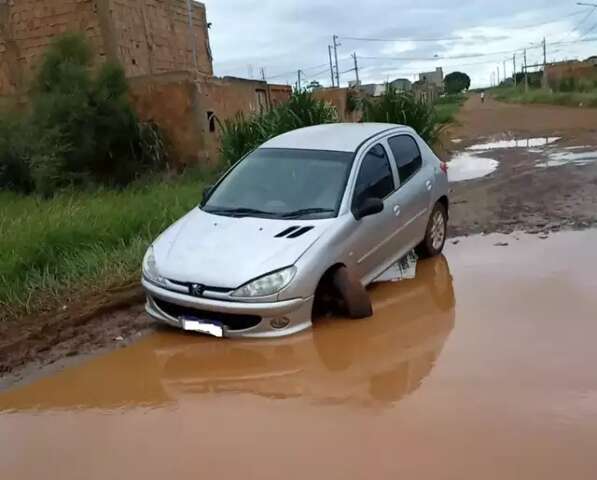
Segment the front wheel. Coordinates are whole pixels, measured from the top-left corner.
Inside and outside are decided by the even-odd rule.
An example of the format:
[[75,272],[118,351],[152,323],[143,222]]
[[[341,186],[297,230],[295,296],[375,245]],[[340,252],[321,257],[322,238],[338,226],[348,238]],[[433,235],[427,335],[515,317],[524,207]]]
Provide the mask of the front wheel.
[[431,214],[423,241],[417,246],[416,251],[419,256],[425,258],[432,257],[438,255],[442,252],[446,240],[447,232],[447,212],[445,206],[441,203],[437,202],[434,207]]

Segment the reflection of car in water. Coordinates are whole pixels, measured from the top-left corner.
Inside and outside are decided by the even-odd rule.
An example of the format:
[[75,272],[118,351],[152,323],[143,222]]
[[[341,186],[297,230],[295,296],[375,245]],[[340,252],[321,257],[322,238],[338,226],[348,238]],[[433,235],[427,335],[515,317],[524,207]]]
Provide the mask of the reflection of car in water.
[[451,277],[446,259],[442,256],[418,263],[416,279],[393,283],[384,283],[373,286],[370,291],[375,311],[373,318],[363,321],[338,318],[320,319],[312,330],[296,336],[264,342],[247,340],[224,345],[220,342],[183,343],[179,341],[172,345],[166,342],[156,350],[157,360],[161,367],[161,379],[163,387],[169,397],[191,396],[205,393],[246,392],[273,398],[304,397],[327,403],[348,402],[364,404],[392,402],[415,390],[432,369],[454,324],[454,297]]

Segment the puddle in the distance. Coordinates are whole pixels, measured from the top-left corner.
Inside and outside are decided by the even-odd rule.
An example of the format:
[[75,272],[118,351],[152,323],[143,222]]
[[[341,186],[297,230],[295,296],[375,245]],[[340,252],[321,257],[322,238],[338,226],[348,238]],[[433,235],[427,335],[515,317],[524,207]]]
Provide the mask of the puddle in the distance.
[[451,142],[457,144],[461,143],[462,141],[463,140],[459,138],[458,138],[451,139]]
[[499,140],[473,145],[467,148],[467,150],[474,151],[483,151],[499,149],[524,148],[534,148],[549,145],[561,139],[561,137],[537,137],[535,138],[509,139],[510,140]]
[[449,182],[456,182],[484,177],[490,174],[496,170],[499,164],[500,163],[496,160],[475,155],[468,152],[460,152],[453,157],[448,164],[448,178]]
[[198,337],[166,329],[133,345],[46,378],[0,393],[0,467],[3,479],[177,479],[254,477],[266,480],[311,478],[373,479],[508,479],[517,478],[551,480],[596,478],[597,458],[594,454],[597,435],[596,315],[597,305],[594,251],[597,231],[556,233],[545,241],[525,234],[476,236],[448,242],[445,256],[418,262],[416,279],[378,285],[370,290],[375,314],[364,320],[324,319],[311,330],[288,338],[261,340],[224,340]]
[[582,166],[597,162],[597,151],[576,152],[576,149],[568,148],[567,151],[551,151],[547,152],[547,157],[537,162],[536,166],[540,168],[545,168],[569,165]]

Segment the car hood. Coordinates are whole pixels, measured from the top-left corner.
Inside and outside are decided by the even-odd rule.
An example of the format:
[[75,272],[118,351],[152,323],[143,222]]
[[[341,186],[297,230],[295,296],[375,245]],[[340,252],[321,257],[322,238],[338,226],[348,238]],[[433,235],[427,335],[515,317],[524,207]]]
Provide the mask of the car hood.
[[[211,287],[236,288],[258,277],[278,269],[293,265],[314,243],[330,225],[333,219],[317,220],[280,220],[248,217],[240,218],[214,215],[195,208],[163,233],[154,243],[154,252],[158,269],[161,275],[174,281],[199,283]],[[296,238],[276,238],[276,235],[293,226],[314,228]]]

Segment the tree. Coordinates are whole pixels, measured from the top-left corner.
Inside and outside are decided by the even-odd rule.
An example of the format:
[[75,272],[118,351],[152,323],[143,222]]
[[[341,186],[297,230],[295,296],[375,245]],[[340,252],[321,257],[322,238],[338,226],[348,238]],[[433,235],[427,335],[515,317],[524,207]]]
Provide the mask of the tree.
[[459,72],[453,72],[447,75],[444,80],[447,93],[450,94],[454,94],[461,93],[469,88],[471,83],[470,78],[466,73]]
[[313,80],[307,85],[306,89],[310,91],[316,90],[317,89],[322,88],[322,85],[317,80]]

